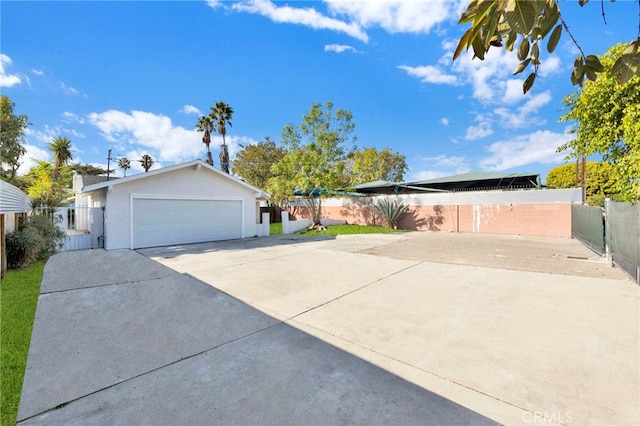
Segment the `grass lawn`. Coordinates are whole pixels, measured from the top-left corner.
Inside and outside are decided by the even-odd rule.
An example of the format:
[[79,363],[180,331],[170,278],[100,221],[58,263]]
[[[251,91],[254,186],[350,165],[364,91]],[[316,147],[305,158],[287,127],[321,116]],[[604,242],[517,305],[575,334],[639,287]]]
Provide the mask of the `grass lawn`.
[[336,235],[359,234],[374,234],[387,233],[410,232],[405,230],[395,230],[383,227],[377,226],[353,225],[347,224],[345,225],[336,225],[327,227],[327,229],[323,231],[309,230],[311,231],[305,230],[300,231],[297,233],[306,236]]
[[15,425],[19,404],[37,302],[45,262],[39,262],[24,270],[9,270],[0,283],[0,371],[1,375],[0,410],[0,425]]
[[276,223],[270,223],[270,234],[282,234],[282,223],[280,222]]

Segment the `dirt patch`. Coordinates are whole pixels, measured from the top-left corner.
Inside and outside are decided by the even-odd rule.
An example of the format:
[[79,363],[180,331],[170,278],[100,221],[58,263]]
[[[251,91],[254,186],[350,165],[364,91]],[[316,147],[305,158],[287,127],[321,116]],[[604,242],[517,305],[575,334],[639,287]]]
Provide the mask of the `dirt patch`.
[[412,232],[406,239],[377,247],[361,250],[360,253],[376,255],[399,259],[417,260],[430,262],[477,266],[525,271],[603,278],[622,279],[628,278],[624,272],[611,266],[606,260],[583,245],[578,240],[563,238],[461,233],[431,232]]

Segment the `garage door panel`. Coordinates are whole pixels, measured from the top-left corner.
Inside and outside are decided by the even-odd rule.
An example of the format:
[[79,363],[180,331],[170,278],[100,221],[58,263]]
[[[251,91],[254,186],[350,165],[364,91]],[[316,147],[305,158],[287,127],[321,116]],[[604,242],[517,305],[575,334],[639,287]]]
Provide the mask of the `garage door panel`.
[[133,247],[138,248],[242,238],[242,209],[242,200],[202,200],[133,198]]

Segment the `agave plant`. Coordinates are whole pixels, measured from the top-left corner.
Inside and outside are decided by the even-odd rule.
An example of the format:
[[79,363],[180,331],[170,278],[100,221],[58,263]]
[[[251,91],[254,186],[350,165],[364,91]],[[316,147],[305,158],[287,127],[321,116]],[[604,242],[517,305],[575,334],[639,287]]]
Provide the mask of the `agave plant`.
[[392,229],[397,229],[399,220],[404,216],[410,212],[409,206],[402,202],[385,198],[377,201],[374,206],[378,214],[384,222],[385,226]]

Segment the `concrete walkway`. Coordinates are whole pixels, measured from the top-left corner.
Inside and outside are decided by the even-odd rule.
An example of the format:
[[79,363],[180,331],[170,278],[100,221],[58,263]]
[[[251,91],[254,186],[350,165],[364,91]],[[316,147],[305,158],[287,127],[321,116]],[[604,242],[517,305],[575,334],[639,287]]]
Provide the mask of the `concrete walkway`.
[[[18,424],[83,425],[144,425],[317,424],[494,424],[491,420],[327,343],[293,326],[266,314],[190,276],[178,273],[135,252],[94,250],[62,253],[52,257],[46,265],[36,315],[18,418]],[[251,257],[249,251],[239,256],[228,250],[230,257]]]

